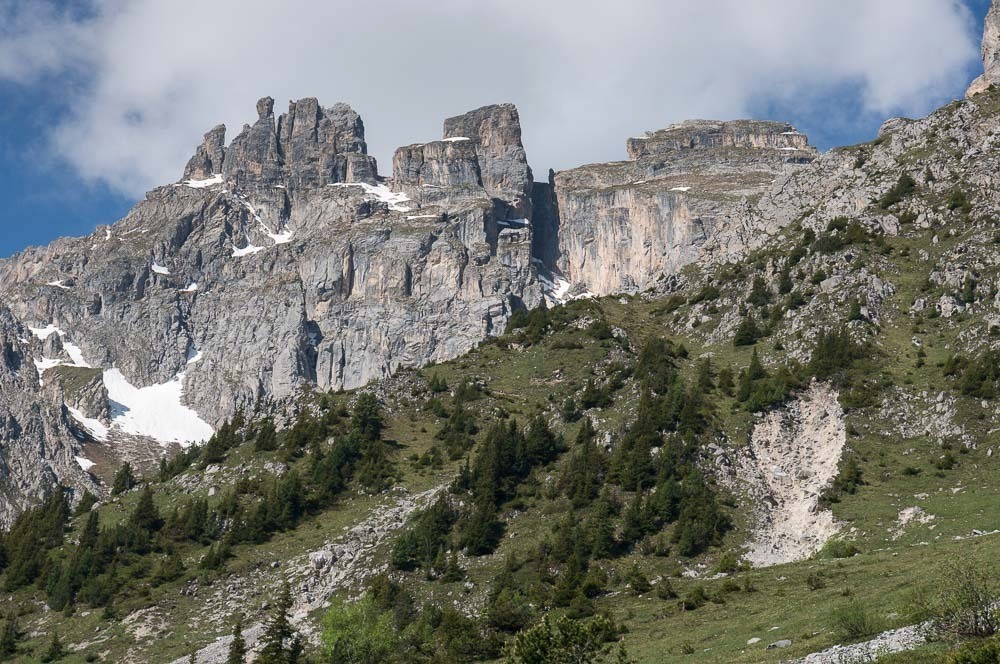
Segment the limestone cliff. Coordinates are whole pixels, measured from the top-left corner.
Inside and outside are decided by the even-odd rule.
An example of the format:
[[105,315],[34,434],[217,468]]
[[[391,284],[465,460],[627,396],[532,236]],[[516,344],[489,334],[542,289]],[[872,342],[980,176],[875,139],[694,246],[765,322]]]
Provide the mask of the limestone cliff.
[[569,281],[597,295],[644,290],[710,251],[717,253],[739,252],[742,246],[737,235],[754,214],[753,204],[778,178],[811,162],[817,155],[805,136],[786,123],[754,121],[720,122],[696,120],[627,140],[630,161],[590,165],[554,174],[553,185],[558,212],[557,226],[548,234],[556,236],[556,268]]
[[986,16],[984,24],[984,32],[981,51],[984,69],[984,73],[975,79],[966,92],[966,97],[971,97],[984,91],[992,85],[1000,84],[1000,3],[994,0]]

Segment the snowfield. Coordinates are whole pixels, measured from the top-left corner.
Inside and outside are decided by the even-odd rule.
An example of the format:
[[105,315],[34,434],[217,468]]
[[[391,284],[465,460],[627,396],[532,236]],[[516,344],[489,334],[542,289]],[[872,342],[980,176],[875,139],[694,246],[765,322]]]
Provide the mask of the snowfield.
[[167,383],[138,389],[129,383],[118,368],[104,370],[104,381],[111,402],[113,427],[129,434],[153,438],[162,444],[177,443],[183,446],[209,439],[214,433],[212,426],[202,420],[196,412],[183,404],[183,384],[185,373],[181,373]]

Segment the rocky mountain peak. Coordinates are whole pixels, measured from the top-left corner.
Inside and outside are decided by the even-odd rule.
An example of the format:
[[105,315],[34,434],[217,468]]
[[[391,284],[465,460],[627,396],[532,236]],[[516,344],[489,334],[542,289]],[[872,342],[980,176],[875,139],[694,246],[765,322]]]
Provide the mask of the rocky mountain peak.
[[219,124],[204,135],[203,142],[197,149],[195,154],[188,162],[184,170],[183,180],[199,180],[208,179],[222,172],[225,153],[225,142],[226,128],[225,124]]
[[981,49],[984,68],[984,73],[975,79],[967,90],[966,96],[971,97],[985,90],[991,86],[1000,83],[1000,2],[994,0],[985,18],[983,39]]
[[[232,186],[265,198],[276,198],[275,189],[284,187],[293,190],[340,182],[374,182],[377,176],[377,167],[374,158],[368,155],[363,123],[359,114],[343,102],[324,109],[314,97],[289,102],[289,110],[274,121],[274,99],[264,96],[256,104],[258,119],[253,125],[245,125],[240,133],[227,148],[225,144],[226,126],[219,125],[209,131],[184,170],[182,181],[197,181],[220,177]],[[281,201],[274,201],[278,208],[283,207]]]
[[394,184],[412,196],[428,199],[440,197],[440,193],[427,190],[451,188],[451,195],[464,195],[454,187],[484,189],[493,202],[499,219],[530,219],[532,215],[531,195],[533,179],[522,142],[519,114],[514,104],[506,103],[482,107],[461,115],[445,119],[442,140],[404,146],[396,151],[393,162]]
[[273,108],[274,102],[273,98],[267,96],[259,99],[256,104],[256,108],[259,119],[264,119],[273,115]]
[[753,120],[739,120],[726,122],[705,120],[689,120],[665,129],[648,133],[644,136],[628,139],[626,147],[630,158],[634,160],[647,156],[677,153],[692,150],[704,150],[726,148],[815,152],[808,143],[808,138],[788,123]]

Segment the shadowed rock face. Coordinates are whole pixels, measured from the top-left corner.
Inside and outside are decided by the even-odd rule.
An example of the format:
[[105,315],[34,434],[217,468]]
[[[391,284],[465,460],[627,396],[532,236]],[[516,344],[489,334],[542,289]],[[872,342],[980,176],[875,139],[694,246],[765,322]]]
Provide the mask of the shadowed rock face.
[[984,69],[984,73],[975,79],[967,90],[966,96],[971,97],[987,89],[992,85],[1000,84],[1000,3],[994,0],[987,14],[984,24],[984,32],[981,50]]
[[753,204],[779,177],[812,161],[817,155],[805,136],[786,123],[745,120],[729,122],[694,120],[628,140],[627,149],[632,161],[590,165],[554,174],[553,184],[559,221],[556,230],[540,234],[545,237],[557,236],[556,268],[579,289],[600,295],[643,290],[710,252],[723,254],[741,251],[740,238],[732,232],[746,225],[754,215]]

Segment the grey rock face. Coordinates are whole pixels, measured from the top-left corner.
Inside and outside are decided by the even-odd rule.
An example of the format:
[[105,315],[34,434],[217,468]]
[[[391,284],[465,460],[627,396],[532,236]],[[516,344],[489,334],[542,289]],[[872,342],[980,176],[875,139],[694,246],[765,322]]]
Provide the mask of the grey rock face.
[[1000,84],[1000,3],[994,0],[985,18],[983,39],[981,48],[984,68],[984,73],[975,79],[966,92],[966,97],[971,97],[984,91],[992,85]]
[[183,178],[185,180],[201,180],[210,178],[222,172],[225,153],[225,135],[226,129],[225,125],[221,124],[215,127],[204,135],[203,143],[198,147],[195,154],[189,161],[185,168]]
[[55,396],[43,392],[35,363],[42,344],[0,304],[0,527],[7,527],[21,510],[43,499],[58,482],[73,489],[78,499],[85,490],[98,491],[93,479],[84,472],[74,458],[80,451],[68,424],[68,416],[57,391]]
[[626,146],[630,159],[635,160],[654,155],[668,157],[673,153],[695,150],[705,150],[723,148],[750,149],[784,149],[812,152],[806,136],[796,131],[794,127],[786,123],[749,120],[725,121],[689,120],[669,128],[649,133],[642,137],[628,139]]
[[473,141],[466,139],[461,139],[406,146],[397,149],[393,161],[394,184],[401,186],[442,188],[465,187],[481,189],[483,185],[477,151]]
[[465,114],[447,119],[444,123],[444,140],[467,138],[471,140],[478,156],[482,185],[498,206],[498,217],[508,219],[518,218],[531,219],[532,175],[522,143],[519,115],[515,105],[507,103],[496,105],[485,106]]
[[805,136],[786,123],[751,121],[722,122],[695,120],[629,140],[626,146],[632,161],[590,165],[554,174],[553,185],[558,213],[556,267],[567,280],[597,295],[643,290],[711,251],[715,253],[739,252],[742,246],[739,232],[754,217],[753,202],[779,177],[812,161],[817,155]]

